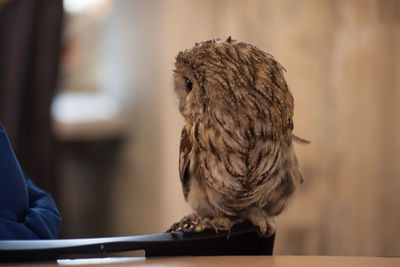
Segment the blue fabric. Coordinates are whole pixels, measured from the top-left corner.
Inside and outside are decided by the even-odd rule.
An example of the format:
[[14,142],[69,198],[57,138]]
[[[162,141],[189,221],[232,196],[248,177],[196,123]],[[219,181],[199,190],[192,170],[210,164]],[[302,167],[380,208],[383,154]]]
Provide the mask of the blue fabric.
[[3,126],[0,122],[0,240],[11,239],[50,239],[57,238],[59,231],[61,222],[61,218],[55,203],[51,195],[35,186],[32,181],[25,176],[15,155]]
[[4,127],[0,123],[0,209],[6,209],[13,213],[18,218],[22,218],[25,212],[29,207],[28,193],[23,173],[9,141]]

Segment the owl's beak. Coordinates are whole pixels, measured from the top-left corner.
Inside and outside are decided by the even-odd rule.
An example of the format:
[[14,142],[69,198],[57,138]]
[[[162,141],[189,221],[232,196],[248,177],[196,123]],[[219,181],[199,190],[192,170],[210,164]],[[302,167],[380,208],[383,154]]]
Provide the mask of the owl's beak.
[[179,106],[179,110],[182,115],[183,115],[184,110],[184,106],[185,106],[183,102],[184,101],[180,101]]

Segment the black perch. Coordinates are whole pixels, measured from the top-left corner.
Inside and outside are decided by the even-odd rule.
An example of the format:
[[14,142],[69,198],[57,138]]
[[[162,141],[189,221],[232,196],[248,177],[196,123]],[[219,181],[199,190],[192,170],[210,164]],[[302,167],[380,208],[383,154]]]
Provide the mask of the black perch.
[[210,230],[207,230],[200,233],[186,233],[180,232],[133,236],[78,239],[36,240],[20,240],[0,241],[0,262],[43,261],[47,261],[75,257],[81,255],[97,257],[104,257],[109,253],[140,250],[145,250],[146,257],[169,256],[205,256],[228,255],[272,255],[274,243],[275,234],[266,238],[261,236],[257,232],[257,228],[249,223],[244,223],[233,226],[229,237],[227,232],[216,233]]

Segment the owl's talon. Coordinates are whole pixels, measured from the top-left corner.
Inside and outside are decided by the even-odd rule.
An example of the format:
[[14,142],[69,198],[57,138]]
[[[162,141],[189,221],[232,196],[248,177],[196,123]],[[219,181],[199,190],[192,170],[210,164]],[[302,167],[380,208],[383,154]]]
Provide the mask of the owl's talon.
[[167,231],[167,233],[175,232],[179,231],[186,232],[201,232],[207,229],[210,229],[218,233],[222,231],[226,231],[229,237],[231,232],[231,228],[233,224],[238,223],[235,221],[232,222],[229,218],[223,217],[217,217],[212,219],[208,218],[203,218],[197,215],[188,215],[183,218],[178,222],[173,224]]

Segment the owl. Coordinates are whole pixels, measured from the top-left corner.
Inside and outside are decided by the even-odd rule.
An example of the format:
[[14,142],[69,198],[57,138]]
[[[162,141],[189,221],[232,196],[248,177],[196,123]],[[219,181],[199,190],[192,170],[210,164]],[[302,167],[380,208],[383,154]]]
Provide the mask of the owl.
[[185,120],[181,135],[179,163],[179,173],[185,199],[195,211],[170,227],[169,231],[202,231],[208,228],[216,230],[230,230],[235,223],[249,221],[256,226],[262,235],[271,235],[274,231],[273,218],[284,210],[289,198],[303,179],[294,150],[292,141],[303,140],[293,135],[293,99],[283,75],[284,69],[271,55],[250,44],[233,40],[229,37],[226,41],[216,39],[198,43],[192,48],[179,53],[176,58],[174,74],[174,85],[179,104],[179,110]]

